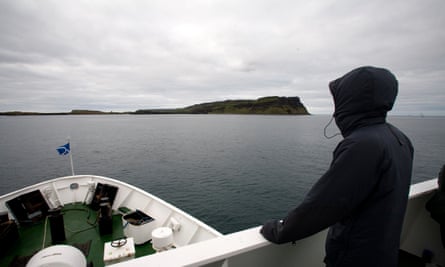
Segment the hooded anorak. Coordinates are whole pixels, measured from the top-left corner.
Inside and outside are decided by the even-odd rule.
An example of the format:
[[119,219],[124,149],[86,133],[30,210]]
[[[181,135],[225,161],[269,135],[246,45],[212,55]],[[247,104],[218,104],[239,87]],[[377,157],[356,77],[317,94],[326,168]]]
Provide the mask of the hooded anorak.
[[408,198],[411,176],[413,156],[413,148],[411,142],[400,130],[386,122],[386,113],[392,109],[397,93],[398,85],[395,76],[386,69],[371,67],[361,67],[330,83],[329,87],[335,103],[335,120],[344,138],[337,146],[333,153],[333,159],[329,168],[311,189],[301,204],[290,212],[283,220],[272,220],[265,223],[261,232],[266,239],[277,244],[292,242],[309,236],[329,227],[326,243],[326,256],[325,261],[328,267],[343,266],[397,266],[400,235]]

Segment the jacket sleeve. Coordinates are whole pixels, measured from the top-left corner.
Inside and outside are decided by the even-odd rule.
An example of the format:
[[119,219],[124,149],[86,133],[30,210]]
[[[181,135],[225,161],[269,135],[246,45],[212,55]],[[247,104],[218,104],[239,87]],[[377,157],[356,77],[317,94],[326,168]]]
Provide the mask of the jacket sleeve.
[[290,211],[286,217],[282,220],[275,220],[267,221],[263,226],[260,232],[266,239],[274,243],[280,244],[298,240],[307,237],[320,231],[350,216],[354,211],[369,195],[377,183],[378,178],[379,164],[381,164],[381,150],[378,145],[371,141],[361,141],[345,139],[336,147],[333,160],[329,169],[318,181],[311,189],[303,201],[301,205]]

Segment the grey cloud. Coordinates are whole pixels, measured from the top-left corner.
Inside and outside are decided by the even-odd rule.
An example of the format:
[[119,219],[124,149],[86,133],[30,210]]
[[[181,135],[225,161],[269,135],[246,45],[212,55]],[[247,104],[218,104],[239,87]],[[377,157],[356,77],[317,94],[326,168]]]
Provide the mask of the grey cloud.
[[0,1],[0,111],[12,110],[63,111],[80,107],[107,110],[130,110],[155,107],[179,107],[202,102],[239,98],[254,98],[270,95],[299,95],[312,113],[330,113],[333,109],[331,97],[327,89],[327,83],[355,67],[363,65],[379,65],[390,69],[399,77],[401,92],[394,113],[415,113],[421,110],[436,114],[445,114],[441,89],[445,70],[445,52],[442,47],[445,42],[445,35],[443,31],[445,2],[439,0],[377,1],[359,2],[346,0],[340,1],[193,1],[94,1]]

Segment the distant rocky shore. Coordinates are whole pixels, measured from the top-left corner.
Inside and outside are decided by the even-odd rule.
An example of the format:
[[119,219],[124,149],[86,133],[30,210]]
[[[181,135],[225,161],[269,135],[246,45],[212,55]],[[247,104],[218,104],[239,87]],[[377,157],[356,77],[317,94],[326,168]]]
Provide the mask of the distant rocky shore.
[[142,114],[252,114],[275,115],[310,115],[306,108],[301,102],[299,97],[285,97],[271,96],[269,97],[265,97],[254,100],[229,100],[214,102],[198,104],[183,108],[171,109],[144,109],[131,112],[107,112],[92,110],[73,110],[70,112],[45,113],[16,111],[0,112],[0,115],[16,116],[35,115],[98,115],[121,114],[133,114],[137,115]]

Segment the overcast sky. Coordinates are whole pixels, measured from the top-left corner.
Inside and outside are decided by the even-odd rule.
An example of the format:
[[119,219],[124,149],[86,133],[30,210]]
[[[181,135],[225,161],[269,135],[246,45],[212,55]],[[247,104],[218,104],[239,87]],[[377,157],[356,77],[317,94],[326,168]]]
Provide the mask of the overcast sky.
[[133,111],[138,109],[183,107],[198,103],[231,99],[254,99],[265,96],[299,96],[310,112],[316,114],[333,112],[333,102],[327,86],[328,82],[359,66],[371,65],[389,68],[399,79],[399,95],[392,114],[433,115],[445,115],[445,0],[375,0],[371,1],[339,0],[302,1],[296,0],[229,0],[171,1],[165,0],[117,1],[109,0],[97,1],[63,0],[43,1],[0,0],[0,111],[36,111],[40,112],[69,111],[73,109],[92,109],[106,111]]

